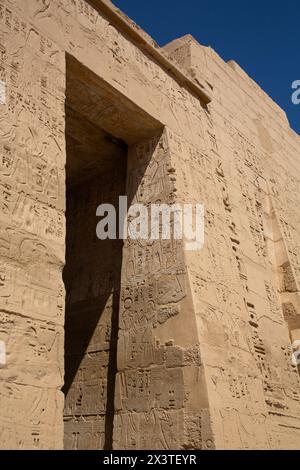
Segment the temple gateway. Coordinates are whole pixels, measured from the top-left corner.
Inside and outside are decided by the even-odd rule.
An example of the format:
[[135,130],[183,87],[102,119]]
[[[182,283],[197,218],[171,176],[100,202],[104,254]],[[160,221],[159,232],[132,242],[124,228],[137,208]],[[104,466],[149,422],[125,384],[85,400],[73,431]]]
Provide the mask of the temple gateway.
[[[290,127],[287,116],[234,61],[226,62],[211,48],[200,45],[190,34],[161,47],[108,0],[0,0],[0,430],[0,448],[9,449],[300,449],[300,391],[298,349],[300,342],[300,163],[300,138]],[[195,251],[186,250],[184,239],[98,239],[96,208],[103,203],[118,207],[119,196],[127,196],[129,204],[203,204],[205,222],[203,247]]]

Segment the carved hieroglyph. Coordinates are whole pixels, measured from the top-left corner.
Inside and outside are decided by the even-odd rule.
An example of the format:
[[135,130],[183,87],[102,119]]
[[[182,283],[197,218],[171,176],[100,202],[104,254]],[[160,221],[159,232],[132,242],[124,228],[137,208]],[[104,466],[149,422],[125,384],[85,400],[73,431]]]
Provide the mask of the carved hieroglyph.
[[[300,448],[300,385],[298,368],[291,361],[291,343],[300,339],[300,217],[300,138],[290,128],[286,115],[233,61],[226,63],[211,49],[200,45],[189,35],[177,40],[160,50],[146,34],[121,14],[106,0],[0,0],[0,338],[6,354],[0,369],[0,447],[4,449],[102,449],[267,449]],[[205,203],[205,246],[200,252],[187,253],[179,240],[144,242],[126,240],[123,245],[101,244],[96,237],[95,207],[102,202],[111,202],[125,192],[132,203]]]

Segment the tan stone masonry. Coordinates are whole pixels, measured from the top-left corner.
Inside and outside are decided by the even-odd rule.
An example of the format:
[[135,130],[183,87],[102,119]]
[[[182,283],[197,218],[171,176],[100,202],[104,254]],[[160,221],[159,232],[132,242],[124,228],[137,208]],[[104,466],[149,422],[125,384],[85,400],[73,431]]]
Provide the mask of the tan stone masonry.
[[[161,48],[133,22],[106,0],[0,0],[0,79],[5,85],[5,100],[0,106],[0,336],[6,347],[6,363],[0,369],[0,449],[300,449],[300,372],[292,362],[292,343],[300,338],[300,138],[290,127],[286,115],[233,60],[227,64],[211,48],[203,47],[189,34]],[[203,203],[205,207],[205,245],[199,252],[187,252],[180,240],[145,241],[96,239],[96,207],[103,202],[115,203],[119,195],[127,195],[131,203]]]

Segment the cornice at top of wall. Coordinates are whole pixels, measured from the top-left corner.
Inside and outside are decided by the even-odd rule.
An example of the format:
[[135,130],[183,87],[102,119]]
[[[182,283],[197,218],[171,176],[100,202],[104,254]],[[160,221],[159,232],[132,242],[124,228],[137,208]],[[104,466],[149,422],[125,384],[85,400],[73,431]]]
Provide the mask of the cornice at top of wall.
[[85,0],[97,10],[103,12],[112,24],[122,32],[129,36],[133,43],[143,51],[145,51],[151,57],[182,86],[190,91],[197,96],[203,105],[207,106],[212,100],[211,94],[203,83],[196,81],[172,59],[168,55],[154,40],[133,21],[122,12],[109,0]]

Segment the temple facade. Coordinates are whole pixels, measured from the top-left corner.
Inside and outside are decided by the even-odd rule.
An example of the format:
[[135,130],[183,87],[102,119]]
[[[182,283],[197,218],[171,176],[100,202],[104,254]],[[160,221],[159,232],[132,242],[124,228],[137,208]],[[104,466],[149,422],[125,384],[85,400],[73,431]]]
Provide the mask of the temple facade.
[[[300,341],[300,138],[291,128],[286,115],[234,61],[226,62],[211,48],[200,45],[190,34],[161,47],[108,0],[0,0],[0,448],[5,449],[300,449],[300,377],[296,351]],[[171,236],[170,240],[99,239],[96,235],[97,207],[104,202],[117,206],[120,195],[127,196],[129,204],[204,204],[205,216],[204,248],[197,251],[186,251],[184,241]]]

